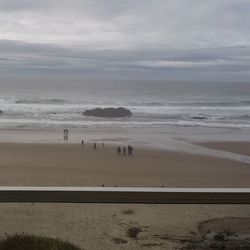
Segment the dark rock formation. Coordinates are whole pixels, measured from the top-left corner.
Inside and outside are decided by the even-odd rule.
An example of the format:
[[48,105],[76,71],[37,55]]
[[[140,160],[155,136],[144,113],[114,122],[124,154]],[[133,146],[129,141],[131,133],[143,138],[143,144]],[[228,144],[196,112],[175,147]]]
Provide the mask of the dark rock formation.
[[193,119],[202,120],[206,120],[207,118],[208,117],[199,116],[195,116],[191,118]]
[[82,113],[86,116],[104,117],[123,117],[130,116],[132,115],[131,111],[122,107],[118,107],[120,108],[96,108],[91,110],[87,110]]

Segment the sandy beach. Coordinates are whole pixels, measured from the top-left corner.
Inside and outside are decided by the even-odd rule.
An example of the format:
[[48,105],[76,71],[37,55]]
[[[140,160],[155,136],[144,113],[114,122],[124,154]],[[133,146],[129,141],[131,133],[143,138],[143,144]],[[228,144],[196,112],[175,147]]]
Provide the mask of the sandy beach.
[[249,187],[250,179],[250,165],[247,163],[199,154],[188,153],[163,150],[135,148],[134,156],[118,156],[116,153],[116,146],[106,145],[103,149],[101,143],[97,143],[97,149],[93,150],[92,144],[86,144],[82,146],[79,144],[63,144],[11,143],[0,143],[0,185],[3,186],[109,186],[152,187],[158,187],[163,185],[166,187]]
[[[108,140],[98,134],[94,138],[97,143],[97,149],[93,150],[93,140],[86,141],[84,146],[74,141],[64,142],[38,142],[35,131],[33,135],[34,141],[20,142],[20,137],[16,137],[16,142],[0,142],[0,186],[101,186],[158,187],[163,185],[167,187],[192,187],[249,188],[250,178],[250,165],[247,161],[250,143],[246,141],[190,141],[170,138],[166,149],[162,149],[144,146],[142,140],[132,141],[135,148],[134,156],[117,156],[116,151],[117,145],[126,145],[130,140],[125,140],[125,133],[119,137],[115,136]],[[73,204],[1,203],[0,208],[0,238],[17,233],[33,234],[66,240],[86,250],[131,249],[152,249],[156,250],[169,249],[200,249],[207,244],[217,244],[216,237],[225,237],[227,244],[242,244],[249,241],[250,235],[249,221],[250,215],[249,205],[181,205],[105,204]],[[138,232],[135,237],[129,233],[134,231]],[[50,134],[46,135],[49,141]],[[101,147],[104,141],[105,147]]]
[[[4,237],[5,233],[12,235],[16,233],[23,233],[62,239],[75,244],[85,250],[132,249],[130,250],[149,249],[157,250],[168,249],[187,249],[182,247],[193,246],[189,249],[205,249],[192,247],[198,242],[201,245],[209,239],[211,239],[217,234],[224,232],[231,232],[231,238],[235,238],[235,232],[238,234],[237,238],[241,241],[250,237],[250,230],[249,226],[250,210],[248,205],[149,205],[115,204],[37,204],[26,203],[24,204],[17,203],[13,204],[0,204],[0,237]],[[137,228],[138,233],[136,237],[127,233],[133,228]]]

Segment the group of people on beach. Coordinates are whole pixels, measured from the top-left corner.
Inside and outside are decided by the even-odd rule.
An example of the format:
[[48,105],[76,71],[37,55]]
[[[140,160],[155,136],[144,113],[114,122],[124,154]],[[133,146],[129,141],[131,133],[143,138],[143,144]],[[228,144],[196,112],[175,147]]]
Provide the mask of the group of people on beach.
[[124,146],[121,148],[119,145],[117,148],[117,155],[122,155],[120,154],[124,155],[127,155],[128,152],[128,155],[132,155],[133,153],[133,147],[130,145],[128,145],[127,148]]
[[[129,156],[133,155],[133,150],[134,150],[132,146],[130,145],[126,146],[128,147],[122,146],[124,147],[118,146],[117,149],[117,155],[131,155]],[[69,130],[67,128],[63,130],[64,140],[67,141],[68,139]],[[93,149],[95,150],[97,149],[97,145],[96,142],[93,142]],[[84,146],[85,144],[84,140],[82,138],[81,143],[81,145]],[[104,143],[102,143],[102,148],[104,148]]]
[[[117,155],[127,155],[127,154],[131,156],[132,154],[133,156],[133,148],[130,144],[129,146],[128,144],[127,149],[124,145],[122,148],[119,146],[117,148]],[[93,142],[93,149],[96,150],[97,148],[97,143],[95,142]],[[86,145],[85,144],[84,140],[82,140],[81,143],[82,146]],[[104,144],[104,143],[101,144],[102,146],[103,149],[105,145]]]

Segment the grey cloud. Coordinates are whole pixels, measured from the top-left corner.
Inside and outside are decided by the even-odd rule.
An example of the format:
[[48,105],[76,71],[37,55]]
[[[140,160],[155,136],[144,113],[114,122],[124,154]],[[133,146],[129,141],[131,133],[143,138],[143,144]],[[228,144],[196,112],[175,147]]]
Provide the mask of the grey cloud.
[[0,54],[4,56],[4,60],[0,60],[1,72],[19,72],[23,71],[30,72],[44,72],[42,73],[62,72],[72,74],[76,73],[81,74],[88,72],[94,72],[107,74],[111,72],[119,72],[119,74],[125,74],[128,72],[137,73],[145,72],[156,75],[156,79],[159,72],[163,73],[174,70],[182,74],[183,72],[192,74],[196,71],[211,72],[250,72],[250,47],[246,46],[229,47],[209,49],[175,50],[120,50],[116,51],[108,50],[85,50],[84,48],[74,47],[60,46],[53,44],[41,44],[10,41],[0,41]]
[[12,74],[16,72],[31,72],[47,74],[66,72],[73,74],[77,73],[114,74],[120,76],[130,74],[134,76],[137,74],[155,77],[166,77],[176,73],[182,78],[212,74],[224,76],[242,72],[242,78],[249,71],[250,59],[250,36],[248,25],[250,21],[250,3],[246,0],[213,0],[209,1],[191,0],[146,0],[142,1],[122,0],[109,0],[105,1],[97,0],[45,0],[41,1],[19,0],[8,1],[0,0],[0,20],[2,24],[0,30],[0,72]]
[[0,0],[0,10],[1,12],[12,11],[18,11],[29,10],[33,10],[43,7],[41,6],[46,6],[49,2],[46,3],[46,1],[38,0],[34,1],[26,0],[14,0],[8,1],[4,0]]
[[[20,8],[20,13],[14,18],[8,15],[8,27],[9,39],[20,39],[32,41],[39,36],[41,41],[51,41],[61,43],[66,40],[69,43],[77,42],[92,46],[111,48],[120,47],[124,48],[159,47],[158,46],[179,48],[186,47],[203,47],[226,46],[244,44],[248,45],[250,37],[248,30],[248,25],[250,17],[246,11],[250,9],[245,0],[239,0],[236,5],[234,0],[208,1],[186,0],[178,0],[174,1],[164,0],[147,0],[141,1],[123,0],[119,1],[115,0],[109,0],[105,1],[97,0],[61,0],[59,5],[57,0],[31,1],[24,0],[14,1],[7,1],[2,0],[0,3],[0,10],[12,9],[16,11]],[[240,7],[235,7],[243,5],[246,13],[243,15]],[[26,10],[26,15],[23,14],[22,10]]]

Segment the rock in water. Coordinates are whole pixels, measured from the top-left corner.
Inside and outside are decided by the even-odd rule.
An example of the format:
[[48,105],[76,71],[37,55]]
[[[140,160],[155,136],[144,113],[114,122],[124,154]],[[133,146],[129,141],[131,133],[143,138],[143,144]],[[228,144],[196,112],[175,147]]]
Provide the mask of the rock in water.
[[86,116],[104,117],[125,117],[130,116],[132,115],[131,111],[122,107],[117,107],[119,108],[96,108],[91,110],[87,110],[82,113]]
[[195,116],[191,118],[193,119],[202,120],[206,120],[207,118],[208,117],[199,116]]

